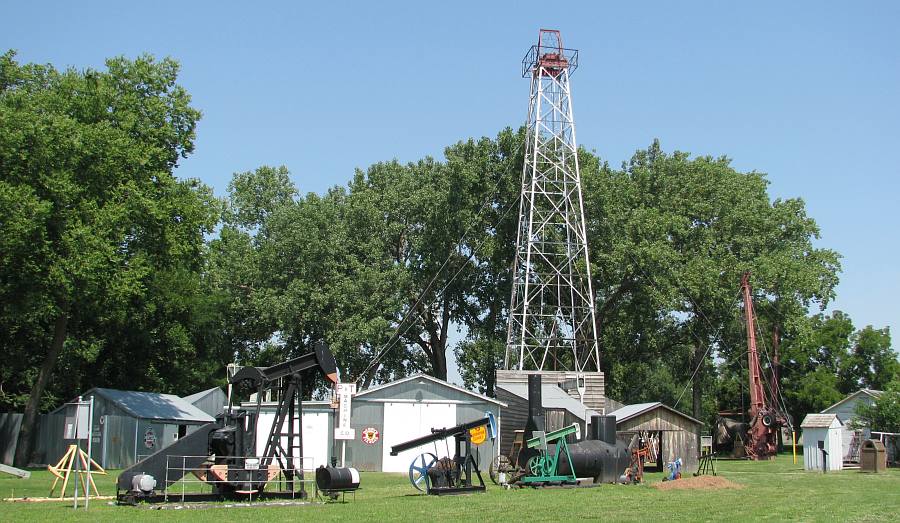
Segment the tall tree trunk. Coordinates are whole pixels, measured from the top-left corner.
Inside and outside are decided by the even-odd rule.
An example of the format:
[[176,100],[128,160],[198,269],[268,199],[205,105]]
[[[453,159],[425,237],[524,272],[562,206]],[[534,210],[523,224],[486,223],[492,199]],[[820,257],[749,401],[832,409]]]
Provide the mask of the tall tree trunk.
[[[446,346],[446,328],[442,328],[437,323],[434,312],[431,307],[427,307],[426,312],[423,316],[425,329],[428,335],[427,343],[417,336],[416,342],[420,345],[428,357],[430,361],[432,369],[431,375],[439,379],[447,381]],[[442,319],[445,319],[450,312],[442,312]]]
[[430,351],[425,351],[431,360],[432,370],[432,376],[445,381],[447,380],[447,370],[446,347],[442,340],[442,336],[438,334],[434,329],[429,334],[429,343]]
[[32,389],[25,410],[18,436],[16,450],[14,458],[14,465],[20,467],[27,466],[32,449],[32,435],[35,425],[42,397],[49,379],[53,372],[66,337],[69,314],[69,306],[65,303],[54,323],[54,333],[52,342]]
[[445,296],[442,307],[442,312],[440,330],[436,345],[432,344],[433,350],[433,357],[435,377],[447,381],[447,342],[450,318],[449,301],[449,296]]
[[702,345],[698,342],[694,345],[691,368],[697,370],[692,385],[692,416],[697,419],[701,419],[702,405],[702,386],[703,370],[702,366],[704,353]]

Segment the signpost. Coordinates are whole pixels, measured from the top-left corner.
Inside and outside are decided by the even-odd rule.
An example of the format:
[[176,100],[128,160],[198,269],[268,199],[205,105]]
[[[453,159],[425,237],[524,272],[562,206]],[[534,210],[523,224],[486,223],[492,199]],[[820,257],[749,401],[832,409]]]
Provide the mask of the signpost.
[[[80,395],[75,402],[67,404],[66,415],[64,425],[64,439],[75,440],[76,449],[74,462],[75,468],[75,475],[73,501],[73,508],[78,508],[78,484],[80,475],[81,455],[80,440],[87,440],[87,457],[85,467],[86,480],[82,480],[82,487],[85,499],[84,507],[88,509],[90,490],[92,484],[91,471],[91,457],[93,434],[93,411],[94,397],[92,396],[85,402]],[[64,496],[65,484],[62,491]]]
[[338,418],[338,425],[335,429],[334,440],[342,440],[341,461],[341,467],[346,467],[346,441],[355,439],[355,430],[350,426],[351,408],[351,403],[352,397],[356,392],[356,383],[338,383],[336,389],[339,403]]

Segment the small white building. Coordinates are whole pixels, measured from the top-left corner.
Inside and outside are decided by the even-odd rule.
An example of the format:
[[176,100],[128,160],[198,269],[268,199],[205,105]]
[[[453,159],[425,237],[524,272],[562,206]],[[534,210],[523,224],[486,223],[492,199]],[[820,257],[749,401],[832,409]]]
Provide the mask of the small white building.
[[[500,408],[506,404],[425,374],[418,374],[363,390],[354,395],[351,404],[351,426],[355,431],[355,439],[346,441],[346,465],[365,471],[400,472],[407,473],[414,458],[430,451],[440,457],[454,455],[453,439],[403,452],[396,456],[390,456],[391,446],[429,434],[432,428],[445,428],[482,418],[489,411],[500,424]],[[315,467],[328,464],[332,456],[341,457],[343,444],[340,440],[334,440],[335,412],[328,401],[304,401],[302,416],[302,450],[308,466]],[[257,428],[257,455],[262,453],[275,417],[277,402],[263,401]],[[481,470],[484,474],[499,451],[499,441],[489,441],[474,449]],[[240,404],[246,409],[255,409],[255,400]]]
[[[822,471],[827,461],[827,471],[838,471],[843,469],[842,450],[842,432],[843,424],[836,414],[808,414],[801,424],[803,445],[804,465],[805,470]],[[823,454],[823,450],[827,453],[827,457]]]
[[856,409],[861,404],[871,405],[883,392],[871,389],[860,389],[831,406],[823,410],[821,414],[835,414],[842,423],[842,458],[844,462],[853,463],[859,463],[860,449],[861,442],[871,437],[869,427],[853,428],[850,422],[856,418]]

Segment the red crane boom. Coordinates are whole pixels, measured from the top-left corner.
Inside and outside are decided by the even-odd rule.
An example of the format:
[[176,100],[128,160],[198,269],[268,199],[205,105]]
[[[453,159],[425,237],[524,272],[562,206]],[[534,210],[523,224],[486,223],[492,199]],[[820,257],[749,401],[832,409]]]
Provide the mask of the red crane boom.
[[748,440],[745,445],[746,454],[752,459],[773,459],[777,452],[777,433],[780,428],[785,425],[785,417],[775,408],[767,404],[756,341],[756,319],[753,305],[751,287],[749,282],[750,272],[743,273],[741,282],[747,331],[749,384],[751,401],[749,413],[750,417],[748,435]]
[[750,385],[750,416],[752,420],[758,413],[766,409],[766,403],[757,348],[755,322],[755,314],[753,306],[751,289],[749,281],[750,272],[745,272],[742,277],[741,283],[744,302],[745,321],[747,330],[748,358],[748,366]]

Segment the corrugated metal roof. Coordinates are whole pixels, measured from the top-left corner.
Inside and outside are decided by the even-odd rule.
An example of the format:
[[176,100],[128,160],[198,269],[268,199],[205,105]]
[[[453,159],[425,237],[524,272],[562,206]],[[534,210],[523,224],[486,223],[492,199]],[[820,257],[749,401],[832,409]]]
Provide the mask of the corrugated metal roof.
[[660,402],[650,402],[628,405],[608,414],[616,417],[616,424],[620,423],[626,420],[656,408],[664,408],[672,412],[696,423],[702,425],[703,423],[696,419],[664,404]]
[[650,402],[648,403],[643,403],[628,405],[626,405],[608,414],[608,415],[616,417],[617,423],[628,419],[653,408],[659,405],[662,405],[661,402]]
[[864,388],[850,394],[836,403],[825,409],[820,413],[827,413],[834,408],[851,400],[856,397],[864,394],[874,399],[876,399],[884,392],[879,390]]
[[801,428],[829,428],[833,426],[834,421],[837,421],[839,427],[842,423],[836,414],[807,414],[802,423],[801,424]]
[[[564,409],[571,413],[579,419],[584,420],[586,415],[588,417],[600,414],[584,405],[584,404],[568,395],[565,391],[555,384],[542,384],[541,389],[542,402],[544,408],[558,409]],[[519,383],[505,383],[496,385],[500,388],[523,399],[528,399],[528,389],[527,384]]]
[[182,399],[192,404],[196,403],[199,400],[217,391],[222,393],[224,396],[224,392],[218,387],[214,387],[209,389],[192,394],[191,395],[182,397]]
[[167,394],[100,388],[95,388],[86,392],[81,396],[88,396],[93,393],[106,399],[134,417],[142,419],[191,422],[215,422],[214,418],[178,396]]
[[445,381],[423,373],[419,373],[414,375],[387,383],[378,385],[364,390],[357,393],[354,397],[359,397],[397,385],[416,379],[426,379],[438,384],[487,402],[493,403],[506,408],[507,405],[497,400],[468,390]]

